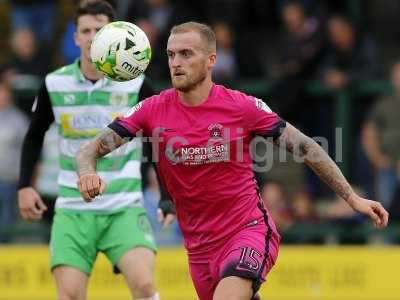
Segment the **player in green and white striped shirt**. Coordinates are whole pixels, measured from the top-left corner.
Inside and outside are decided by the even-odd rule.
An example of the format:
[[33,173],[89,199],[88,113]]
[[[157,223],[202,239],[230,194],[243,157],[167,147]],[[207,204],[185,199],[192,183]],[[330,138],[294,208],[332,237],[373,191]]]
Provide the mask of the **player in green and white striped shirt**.
[[122,272],[135,299],[158,300],[159,296],[154,285],[153,272],[156,247],[150,224],[142,204],[143,199],[141,179],[141,159],[142,145],[139,139],[129,144],[123,149],[105,157],[97,163],[97,169],[108,185],[102,196],[92,203],[84,202],[77,188],[77,176],[74,156],[81,145],[91,140],[108,124],[116,117],[123,114],[139,101],[152,95],[153,91],[143,76],[128,82],[114,82],[105,78],[95,70],[89,59],[89,50],[91,39],[101,27],[113,20],[114,12],[111,6],[104,0],[96,0],[89,2],[83,2],[78,8],[75,19],[77,27],[75,38],[76,43],[81,49],[81,57],[73,64],[65,66],[47,75],[35,101],[33,119],[24,142],[19,187],[19,205],[22,218],[30,220],[39,220],[47,208],[36,191],[32,188],[32,175],[42,147],[44,134],[54,120],[58,130],[59,159],[60,171],[58,178],[59,191],[55,206],[55,213],[50,241],[51,267],[56,280],[59,299],[86,299],[87,282],[98,252],[103,252],[108,258],[116,269]]

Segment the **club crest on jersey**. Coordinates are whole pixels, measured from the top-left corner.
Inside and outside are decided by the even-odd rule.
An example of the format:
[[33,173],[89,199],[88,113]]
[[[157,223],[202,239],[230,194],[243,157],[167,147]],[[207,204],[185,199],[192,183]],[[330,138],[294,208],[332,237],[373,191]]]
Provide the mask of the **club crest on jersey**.
[[64,98],[65,104],[70,105],[74,104],[76,100],[76,98],[74,94],[67,94],[63,96],[65,97]]
[[222,137],[222,130],[223,126],[221,124],[215,123],[214,124],[210,124],[208,127],[209,132],[210,136],[210,139],[214,139],[213,140],[217,139],[221,139]]

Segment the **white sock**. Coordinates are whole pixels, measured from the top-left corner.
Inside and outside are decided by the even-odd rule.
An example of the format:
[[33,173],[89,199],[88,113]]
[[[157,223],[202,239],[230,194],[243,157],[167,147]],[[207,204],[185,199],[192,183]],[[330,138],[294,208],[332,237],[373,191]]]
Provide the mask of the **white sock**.
[[160,300],[159,294],[157,293],[152,296],[147,298],[142,298],[136,300]]

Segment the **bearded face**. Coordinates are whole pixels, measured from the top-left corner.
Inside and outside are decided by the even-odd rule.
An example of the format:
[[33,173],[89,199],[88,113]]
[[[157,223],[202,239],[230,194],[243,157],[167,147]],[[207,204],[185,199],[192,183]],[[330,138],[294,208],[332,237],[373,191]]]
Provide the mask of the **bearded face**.
[[202,83],[207,77],[209,75],[212,64],[209,59],[210,55],[206,50],[206,46],[204,41],[197,32],[184,32],[186,33],[173,34],[169,37],[167,51],[170,73],[172,84],[177,90],[184,92],[188,92],[192,90]]

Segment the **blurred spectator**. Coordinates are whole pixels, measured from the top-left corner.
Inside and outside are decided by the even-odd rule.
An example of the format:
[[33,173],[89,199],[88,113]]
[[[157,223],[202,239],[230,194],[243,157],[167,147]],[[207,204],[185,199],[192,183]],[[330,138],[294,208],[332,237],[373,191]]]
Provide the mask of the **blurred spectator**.
[[303,6],[299,1],[287,1],[283,7],[282,12],[282,20],[286,30],[280,50],[280,57],[279,64],[275,66],[272,75],[278,79],[274,85],[272,95],[275,100],[272,104],[273,108],[279,112],[284,117],[296,123],[303,128],[305,127],[297,111],[301,109],[309,98],[306,92],[305,88],[307,81],[314,78],[315,74],[319,67],[324,54],[325,40],[321,24],[316,17],[307,15]]
[[316,208],[311,197],[310,193],[304,190],[299,190],[301,191],[296,192],[292,200],[292,206],[294,219],[297,224],[301,223],[306,224],[316,224],[319,220],[316,210]]
[[[351,181],[359,185],[367,192],[372,183],[368,175],[371,173],[371,168],[367,159],[360,146],[360,129],[366,114],[369,109],[371,104],[375,97],[370,94],[367,95],[357,94],[358,89],[367,83],[365,81],[378,79],[381,72],[380,63],[378,56],[377,46],[372,38],[365,34],[361,33],[351,20],[341,15],[333,15],[328,22],[328,29],[330,44],[330,48],[321,69],[321,77],[326,85],[333,91],[344,91],[352,93],[352,101],[349,105],[351,113],[349,117],[352,125],[345,130],[352,130],[352,144],[346,146],[354,149],[351,154],[352,170]],[[328,140],[333,144],[333,121],[334,103],[325,102],[325,106],[321,106],[321,111],[319,123],[320,128],[326,132],[322,136],[329,136]]]
[[23,114],[17,109],[14,106],[11,90],[8,85],[0,82],[0,118],[2,122],[2,127],[0,131],[0,230],[0,242],[4,242],[9,239],[3,232],[14,223],[16,215],[16,183],[18,174],[19,166],[20,153],[24,136],[27,129],[27,121]]
[[183,22],[202,19],[200,11],[196,11],[197,3],[183,1],[155,0],[138,0],[132,1],[127,13],[127,20],[136,24],[148,35],[152,49],[152,61],[145,73],[153,80],[165,80],[169,78],[169,72],[165,46],[166,46],[169,33],[172,26]]
[[[153,48],[157,48],[158,44],[158,36],[159,32],[155,26],[153,25],[149,19],[141,19],[139,20],[138,20],[137,24],[146,34],[152,47]],[[152,55],[154,54],[156,53],[152,53]]]
[[323,76],[325,84],[333,89],[338,90],[348,87],[352,84],[371,79],[377,78],[380,70],[376,44],[370,37],[362,35],[351,21],[345,17],[340,15],[330,17],[328,24],[328,29],[330,44],[330,48],[324,62],[323,69]]
[[33,30],[36,36],[38,37],[40,46],[50,46],[53,41],[54,33],[56,26],[57,4],[57,0],[10,0],[12,5],[11,16],[13,31],[26,30],[26,29]]
[[80,55],[80,51],[79,47],[75,44],[74,35],[76,31],[75,25],[73,21],[71,21],[67,23],[65,30],[62,36],[61,49],[63,64],[70,64],[74,62]]
[[154,80],[164,80],[168,79],[169,75],[167,56],[164,49],[161,48],[166,45],[161,45],[160,33],[154,25],[147,19],[142,19],[137,22],[137,24],[146,34],[149,40],[150,44],[152,48],[152,55],[151,62],[147,69],[145,74]]
[[171,1],[167,0],[148,0],[149,8],[149,10],[148,17],[151,23],[155,26],[158,31],[165,31],[170,24],[169,23],[171,19],[172,15],[174,11],[174,5],[169,2]]
[[307,15],[303,6],[297,1],[288,1],[283,8],[282,13],[282,20],[287,32],[281,52],[281,59],[277,71],[279,77],[284,78],[308,79],[313,78],[322,58],[325,44],[325,40],[319,20],[315,17]]
[[[240,18],[244,15],[240,13],[244,11],[240,7],[242,0],[205,0],[201,2],[203,2],[203,6],[205,9],[206,19],[212,22],[216,20],[222,21],[227,23],[236,25]],[[245,4],[248,4],[247,8],[249,8],[251,0],[247,0]],[[243,24],[246,24],[245,20]]]
[[277,227],[280,232],[289,229],[293,224],[293,216],[291,212],[289,203],[288,202],[287,195],[283,186],[279,181],[268,181],[263,184],[262,189],[262,198],[264,203],[271,215],[274,220]]
[[216,82],[230,82],[238,78],[238,73],[237,56],[234,47],[234,34],[231,28],[228,23],[223,22],[219,22],[214,25],[214,31],[216,36],[217,46],[217,61],[215,66],[213,70],[213,77]]
[[13,33],[11,40],[11,44],[13,52],[13,56],[11,58],[9,66],[13,72],[14,76],[12,82],[14,90],[17,92],[17,106],[29,115],[31,109],[33,100],[32,96],[39,86],[42,79],[48,70],[49,66],[49,59],[39,46],[35,37],[34,32],[28,29],[22,29]]
[[[210,3],[224,2],[225,6],[221,5],[217,10],[214,4],[212,8],[214,17],[223,18],[228,21],[232,21],[235,15],[235,28],[242,28],[250,34],[253,32],[257,32],[257,29],[262,28],[270,27],[271,29],[275,29],[278,23],[277,8],[277,0],[271,0],[221,0],[217,1],[213,0],[209,0]],[[235,10],[235,13],[230,11]]]
[[18,74],[29,74],[43,77],[48,70],[49,61],[45,54],[37,43],[35,35],[33,31],[28,29],[25,29],[16,31],[12,34],[11,40],[11,44],[14,56],[11,59],[11,67],[13,67]]
[[294,195],[291,202],[292,206],[294,222],[294,228],[299,231],[296,236],[292,239],[297,243],[302,243],[319,244],[323,243],[325,239],[324,235],[319,232],[317,225],[321,225],[320,219],[317,212],[317,204],[313,199],[310,193],[306,190],[298,190]]
[[126,19],[129,21],[134,22],[143,19],[148,19],[149,15],[150,5],[148,0],[134,0],[136,1],[131,1],[130,5],[129,5],[125,14]]
[[[297,2],[306,10],[310,11],[312,8],[313,12],[317,7],[318,2],[321,2],[321,0],[320,1],[312,0],[298,0]],[[282,13],[282,11],[287,4],[291,2],[293,2],[293,0],[277,0],[277,7],[278,13]]]
[[[131,0],[115,0],[115,6],[116,10],[117,20],[124,20],[128,17],[127,15],[128,9],[130,5]],[[134,0],[134,2],[139,2],[136,0]]]
[[202,6],[206,18],[205,23],[222,23],[229,24],[234,35],[233,48],[236,55],[237,67],[237,76],[241,79],[259,79],[265,76],[267,61],[266,47],[270,47],[268,39],[269,35],[266,32],[268,26],[275,33],[275,26],[277,22],[275,4],[275,0],[213,0],[207,0],[203,1],[198,1]]
[[376,184],[376,192],[377,200],[381,202],[385,208],[390,209],[394,193],[399,181],[398,173],[396,175],[396,166],[400,161],[400,153],[398,148],[400,144],[400,121],[399,117],[400,107],[400,62],[397,62],[392,69],[391,81],[394,88],[394,93],[390,95],[382,97],[374,106],[371,113],[365,123],[363,129],[362,140],[365,151],[369,159],[377,172]]
[[0,82],[5,84],[9,86],[12,86],[15,78],[15,73],[11,67],[9,62],[1,65],[0,66]]
[[[325,122],[331,124],[329,119],[325,119],[320,110],[327,110],[324,102],[309,93],[307,89],[309,82],[314,80],[318,72],[325,54],[326,48],[326,38],[324,34],[323,25],[317,17],[307,14],[304,8],[301,1],[285,1],[282,10],[281,18],[285,29],[285,33],[280,48],[280,56],[279,63],[275,65],[271,75],[276,78],[271,91],[271,108],[276,111],[284,118],[295,124],[307,134],[311,136],[322,136],[328,138],[325,130],[320,130],[320,118]],[[319,179],[306,167],[306,175],[308,187],[312,196],[320,196],[324,191]]]

